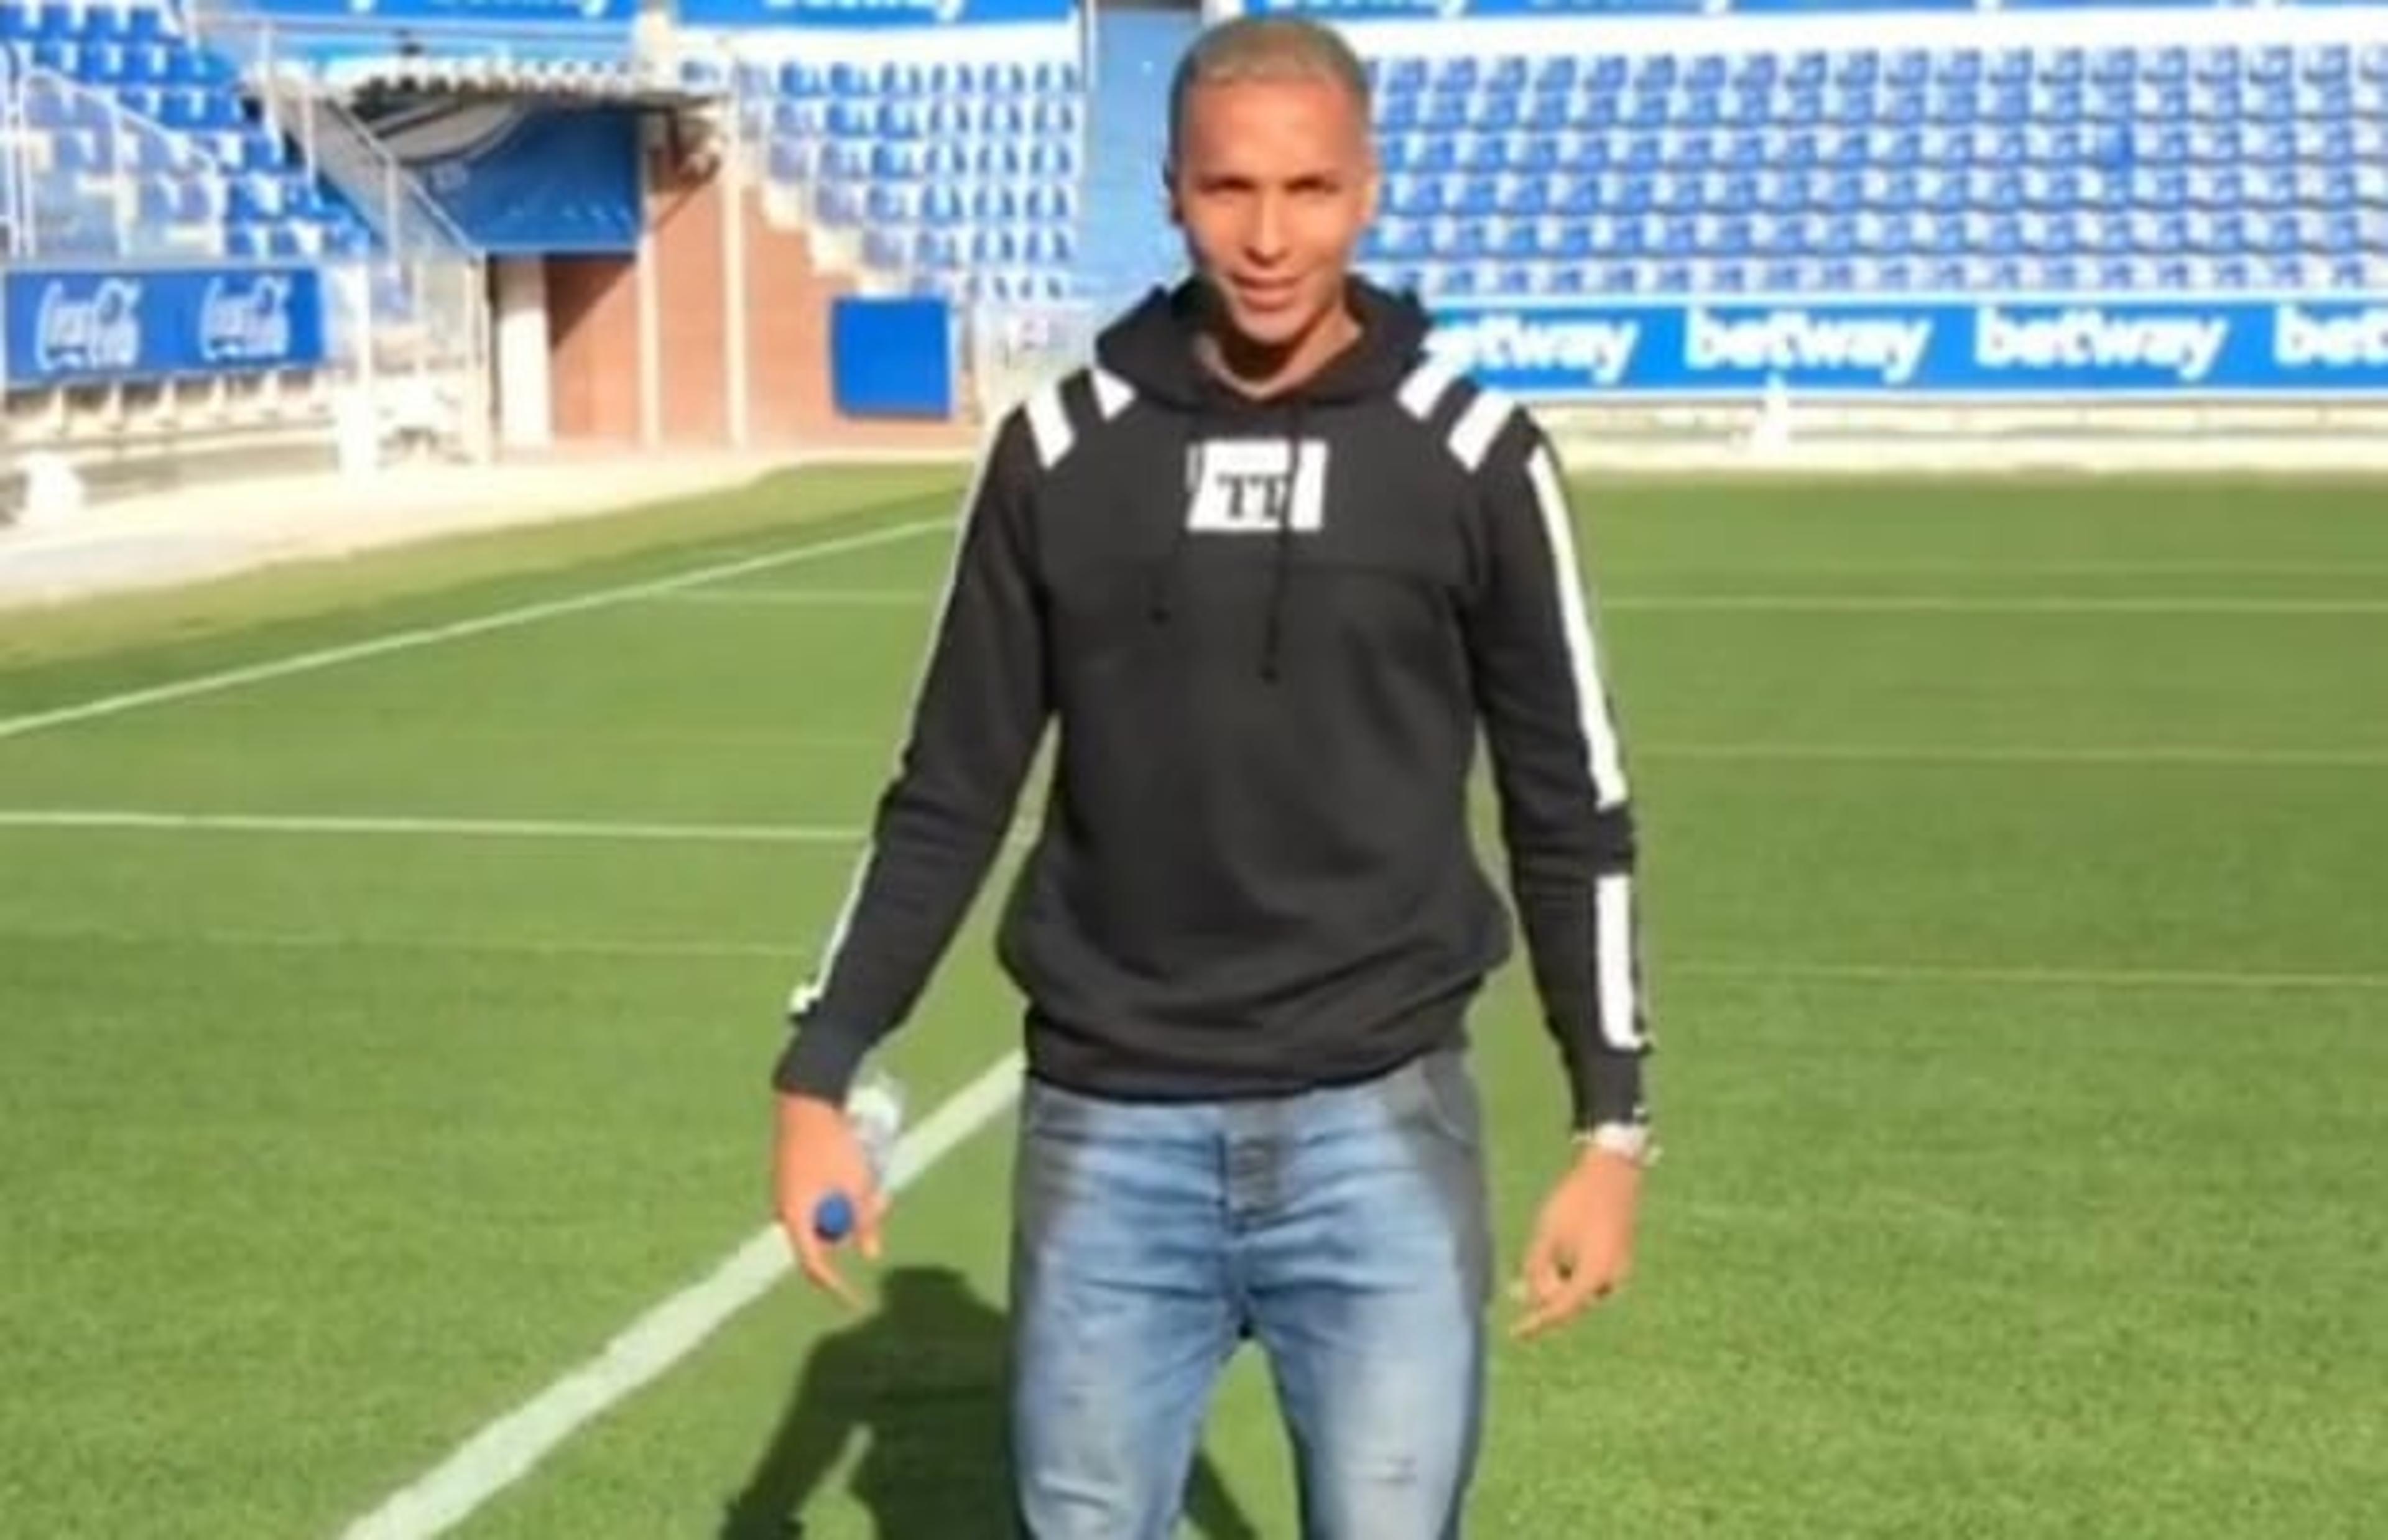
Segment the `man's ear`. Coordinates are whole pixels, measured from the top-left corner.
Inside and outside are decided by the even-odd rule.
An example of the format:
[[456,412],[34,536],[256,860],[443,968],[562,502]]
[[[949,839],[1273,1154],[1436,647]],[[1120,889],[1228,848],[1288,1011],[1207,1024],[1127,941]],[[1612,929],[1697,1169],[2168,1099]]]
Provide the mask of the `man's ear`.
[[1162,182],[1167,217],[1173,227],[1183,229],[1184,222],[1183,208],[1177,186],[1177,179],[1174,164],[1167,164],[1162,168]]

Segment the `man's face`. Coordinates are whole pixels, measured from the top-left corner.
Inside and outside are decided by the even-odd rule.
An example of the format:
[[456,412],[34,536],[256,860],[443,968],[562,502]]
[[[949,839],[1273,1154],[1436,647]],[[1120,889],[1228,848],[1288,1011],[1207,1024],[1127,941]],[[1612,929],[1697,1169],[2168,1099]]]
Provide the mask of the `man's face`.
[[1172,218],[1184,231],[1193,263],[1219,294],[1234,329],[1250,344],[1278,348],[1300,341],[1340,305],[1355,247],[1376,209],[1377,180],[1365,116],[1354,96],[1331,80],[1292,79],[1207,83],[1188,92],[1169,191]]

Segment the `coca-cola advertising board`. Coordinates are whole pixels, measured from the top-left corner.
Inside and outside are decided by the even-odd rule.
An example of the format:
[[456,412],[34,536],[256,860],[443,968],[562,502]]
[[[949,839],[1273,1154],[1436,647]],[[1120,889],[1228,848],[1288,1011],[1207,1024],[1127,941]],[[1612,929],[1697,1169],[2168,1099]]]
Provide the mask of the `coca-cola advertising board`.
[[320,274],[312,269],[177,269],[21,270],[7,272],[6,288],[6,379],[13,385],[66,384],[310,368],[324,360],[324,308]]

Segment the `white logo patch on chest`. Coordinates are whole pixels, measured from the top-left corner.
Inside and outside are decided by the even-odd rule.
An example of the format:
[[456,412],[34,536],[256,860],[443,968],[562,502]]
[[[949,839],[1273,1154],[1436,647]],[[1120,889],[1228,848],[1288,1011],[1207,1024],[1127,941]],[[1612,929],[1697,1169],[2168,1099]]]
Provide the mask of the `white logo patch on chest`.
[[1196,533],[1238,534],[1276,533],[1283,523],[1294,533],[1315,533],[1323,527],[1328,447],[1323,440],[1302,440],[1297,457],[1294,445],[1284,439],[1208,440],[1188,448],[1195,462],[1196,477],[1187,527]]

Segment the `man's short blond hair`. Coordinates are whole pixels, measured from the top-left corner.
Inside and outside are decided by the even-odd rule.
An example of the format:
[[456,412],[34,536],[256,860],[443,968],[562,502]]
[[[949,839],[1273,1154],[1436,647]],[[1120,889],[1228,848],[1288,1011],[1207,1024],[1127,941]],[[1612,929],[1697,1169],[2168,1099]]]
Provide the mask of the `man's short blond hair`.
[[1372,94],[1366,69],[1343,35],[1330,25],[1293,15],[1247,14],[1214,24],[1202,32],[1181,57],[1172,81],[1169,101],[1167,164],[1174,169],[1177,162],[1187,100],[1196,87],[1208,84],[1259,81],[1328,81],[1349,92],[1365,124],[1372,119]]

